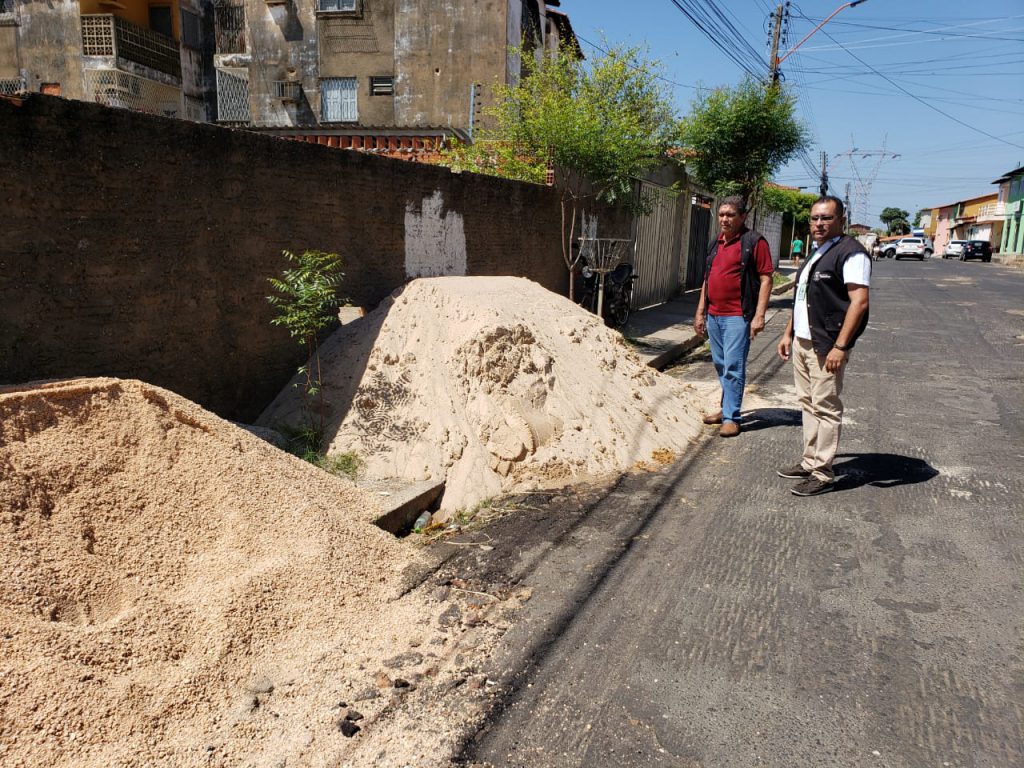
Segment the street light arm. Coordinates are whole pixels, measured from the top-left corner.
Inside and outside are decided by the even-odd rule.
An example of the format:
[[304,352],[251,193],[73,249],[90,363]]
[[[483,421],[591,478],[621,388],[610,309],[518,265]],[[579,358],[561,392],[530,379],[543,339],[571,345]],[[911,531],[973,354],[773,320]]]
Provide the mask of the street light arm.
[[843,10],[847,8],[852,8],[868,0],[854,0],[841,5],[813,29],[801,40],[792,48],[781,57],[776,59],[774,63],[774,68],[777,69],[781,64],[787,58],[794,52],[816,32],[835,16]]

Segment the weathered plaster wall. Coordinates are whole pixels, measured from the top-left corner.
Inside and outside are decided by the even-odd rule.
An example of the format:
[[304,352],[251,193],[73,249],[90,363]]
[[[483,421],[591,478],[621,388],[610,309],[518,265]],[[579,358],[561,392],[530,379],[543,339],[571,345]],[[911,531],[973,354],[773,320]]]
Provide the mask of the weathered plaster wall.
[[[286,4],[268,4],[263,0],[245,0],[249,52],[247,59],[253,124],[262,127],[313,127],[320,121],[320,77],[357,77],[359,126],[408,128],[445,127],[466,130],[470,127],[471,86],[477,85],[475,103],[478,123],[483,109],[493,102],[493,85],[515,81],[519,65],[508,49],[519,45],[522,21],[522,0],[364,0],[359,15],[315,12],[316,0],[295,0]],[[302,80],[303,97],[298,104],[282,103],[273,93],[273,80]],[[371,76],[394,76],[394,96],[371,96]]]
[[79,3],[75,0],[27,0],[20,5],[18,35],[18,48],[21,68],[26,78],[26,88],[30,91],[38,91],[42,83],[60,83],[62,95],[68,98],[80,99],[85,97],[83,85],[81,62],[82,45]]
[[357,305],[372,306],[407,279],[408,274],[524,275],[556,291],[565,291],[566,278],[560,255],[558,194],[552,189],[468,174],[453,174],[444,169],[62,99],[33,96],[24,101],[0,100],[0,204],[4,211],[4,237],[0,239],[0,384],[66,376],[109,375],[141,378],[177,392],[231,418],[247,419],[256,416],[288,379],[302,352],[283,330],[270,325],[267,278],[283,268],[282,249],[320,248],[339,252],[344,260],[343,292]]
[[399,79],[396,85],[396,121],[399,126],[448,126],[465,130],[469,127],[470,87],[474,82],[483,86],[483,93],[477,97],[486,101],[493,85],[504,80],[507,50],[506,27],[507,0],[481,0],[471,3],[458,0],[443,0],[433,3],[423,3],[416,0],[396,0],[395,60]]
[[0,24],[0,78],[16,78],[21,76],[17,47],[17,35],[18,27],[12,24],[8,25]]
[[[285,127],[314,124],[319,110],[315,0],[299,0],[278,4],[269,4],[262,0],[246,0],[245,5],[248,44],[251,55],[249,59],[249,86],[253,125],[264,127]],[[274,81],[301,81],[303,97],[298,103],[282,102],[273,91]]]
[[395,6],[393,2],[367,2],[362,4],[362,12],[357,18],[339,14],[321,14],[317,17],[321,77],[356,77],[358,82],[358,100],[359,124],[367,126],[390,126],[395,124],[395,99],[391,96],[371,96],[370,81],[371,76],[396,76],[395,43]]

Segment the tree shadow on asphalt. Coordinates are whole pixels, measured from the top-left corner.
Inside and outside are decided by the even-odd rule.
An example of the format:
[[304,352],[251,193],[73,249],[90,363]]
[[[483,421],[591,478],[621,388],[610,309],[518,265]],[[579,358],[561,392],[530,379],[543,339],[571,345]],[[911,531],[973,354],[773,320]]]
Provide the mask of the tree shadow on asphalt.
[[924,482],[932,479],[940,473],[924,460],[891,453],[864,453],[862,454],[838,454],[833,466],[836,476],[835,490],[849,490],[867,485],[879,488],[887,488]]
[[743,431],[748,432],[775,427],[792,426],[800,426],[802,422],[801,410],[789,408],[761,408],[749,411],[743,414]]

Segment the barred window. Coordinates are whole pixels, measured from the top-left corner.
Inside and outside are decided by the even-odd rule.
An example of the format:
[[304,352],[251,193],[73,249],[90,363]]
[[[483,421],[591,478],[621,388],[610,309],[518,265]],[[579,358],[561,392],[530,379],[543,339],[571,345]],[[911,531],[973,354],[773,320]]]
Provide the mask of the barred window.
[[242,68],[229,70],[218,68],[216,72],[217,86],[217,93],[218,121],[229,122],[241,122],[246,123],[250,121],[248,72]]
[[321,80],[321,122],[354,122],[358,120],[357,90],[357,78],[328,78]]
[[372,76],[370,79],[370,92],[372,96],[394,95],[394,78],[391,76]]
[[216,33],[216,49],[218,53],[246,53],[245,17],[244,6],[239,2],[228,2],[220,0],[214,5]]
[[16,21],[15,8],[15,0],[0,0],[0,23],[4,22],[13,23]]
[[185,9],[181,9],[181,41],[184,46],[198,50],[202,48],[202,32],[200,18],[198,15]]

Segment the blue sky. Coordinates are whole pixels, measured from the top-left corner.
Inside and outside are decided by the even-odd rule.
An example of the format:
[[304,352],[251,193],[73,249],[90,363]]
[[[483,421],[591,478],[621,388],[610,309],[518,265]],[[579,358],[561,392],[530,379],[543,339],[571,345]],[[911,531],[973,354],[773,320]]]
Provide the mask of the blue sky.
[[[1007,171],[1024,163],[1024,0],[986,0],[972,4],[958,0],[868,0],[857,7],[845,9],[782,63],[783,82],[797,91],[799,114],[811,132],[812,144],[805,159],[792,162],[776,174],[775,181],[817,192],[818,182],[808,165],[819,165],[822,150],[828,155],[832,192],[843,196],[850,182],[856,221],[878,227],[877,213],[890,204],[910,211],[997,191],[991,182]],[[759,73],[768,69],[769,17],[778,1],[772,0],[633,0],[562,0],[561,7],[570,17],[589,57],[603,41],[648,45],[651,57],[661,60],[679,114],[687,113],[696,88],[736,84],[744,75],[742,65]],[[803,0],[791,3],[787,50],[796,45],[816,24],[844,3],[840,0]],[[676,6],[719,9],[736,31],[721,39],[734,56],[721,51]]]

